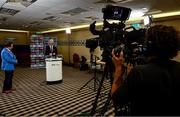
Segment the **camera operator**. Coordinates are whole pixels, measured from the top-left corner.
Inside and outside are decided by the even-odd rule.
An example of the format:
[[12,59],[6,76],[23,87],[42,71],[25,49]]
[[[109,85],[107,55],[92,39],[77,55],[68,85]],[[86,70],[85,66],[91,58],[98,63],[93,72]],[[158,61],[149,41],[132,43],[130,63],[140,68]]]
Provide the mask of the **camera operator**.
[[170,59],[176,56],[179,48],[179,35],[177,30],[171,26],[158,25],[151,27],[147,30],[146,35],[146,39],[147,53],[148,63],[144,65],[138,65],[132,68],[127,77],[125,81],[122,80],[123,72],[122,68],[123,68],[124,57],[123,54],[126,54],[121,51],[120,55],[118,56],[114,54],[114,49],[112,52],[112,59],[115,66],[114,79],[111,91],[111,95],[113,100],[113,103],[117,106],[121,107],[126,104],[130,104],[128,109],[130,110],[130,115],[146,115],[144,116],[151,115],[180,115],[180,98],[179,94],[180,84],[180,63],[179,63]]

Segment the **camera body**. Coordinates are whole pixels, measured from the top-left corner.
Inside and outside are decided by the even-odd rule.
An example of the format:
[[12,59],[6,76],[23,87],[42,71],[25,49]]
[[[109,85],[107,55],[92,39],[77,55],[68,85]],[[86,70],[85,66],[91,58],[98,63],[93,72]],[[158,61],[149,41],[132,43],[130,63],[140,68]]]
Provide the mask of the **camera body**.
[[[123,49],[125,54],[125,60],[128,62],[132,62],[130,61],[134,60],[140,56],[141,56],[144,50],[142,44],[143,46],[144,41],[145,29],[137,30],[134,28],[133,27],[125,28],[125,26],[124,22],[129,18],[131,11],[131,9],[129,8],[121,7],[117,6],[107,5],[106,8],[103,8],[102,11],[104,15],[103,16],[104,20],[103,25],[103,29],[101,30],[100,31],[95,29],[95,25],[96,21],[94,22],[90,25],[90,29],[91,33],[95,35],[99,35],[99,37],[92,39],[86,40],[86,47],[89,48],[94,49],[98,46],[99,46],[103,49],[102,56],[102,61],[109,62],[107,61],[111,61],[112,57],[111,55],[112,49],[115,49],[115,52],[118,53]],[[117,20],[121,21],[118,23],[114,23],[110,24],[107,20],[108,19]],[[129,32],[128,33],[127,29],[132,28],[133,30]]]

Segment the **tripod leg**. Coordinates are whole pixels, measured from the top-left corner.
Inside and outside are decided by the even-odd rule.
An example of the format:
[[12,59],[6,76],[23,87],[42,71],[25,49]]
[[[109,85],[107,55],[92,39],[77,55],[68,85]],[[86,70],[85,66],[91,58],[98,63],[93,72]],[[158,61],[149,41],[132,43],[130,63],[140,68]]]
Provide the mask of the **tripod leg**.
[[94,93],[96,90],[96,82],[97,84],[96,80],[96,76],[95,74],[94,81]]
[[[110,105],[111,99],[111,89],[108,94],[108,97],[106,101],[102,111],[101,114],[102,115],[104,115],[107,110],[109,105]],[[108,73],[106,77],[108,77],[108,74],[110,76],[109,80],[110,78],[110,84],[112,87],[113,78],[112,71],[110,69],[107,71],[110,71],[109,74]],[[111,67],[112,69],[112,66]]]
[[83,85],[78,91],[79,93],[80,91],[81,90],[90,82],[94,79],[94,77],[92,78],[87,82],[85,82],[87,83]]
[[107,110],[111,100],[110,92],[108,95],[107,101],[106,101],[102,111],[101,114],[102,115],[104,115]]
[[90,113],[90,116],[93,116],[95,113],[97,105],[97,102],[101,91],[101,87],[102,87],[105,76],[106,72],[104,72],[102,76],[102,78],[100,82],[100,83],[97,94],[95,100],[93,104],[93,107]]

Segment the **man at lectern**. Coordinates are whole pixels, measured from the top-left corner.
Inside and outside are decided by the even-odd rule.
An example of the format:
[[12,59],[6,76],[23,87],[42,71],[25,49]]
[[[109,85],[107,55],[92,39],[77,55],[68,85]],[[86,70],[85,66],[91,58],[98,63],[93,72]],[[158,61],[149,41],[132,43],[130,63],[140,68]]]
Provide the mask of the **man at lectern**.
[[45,55],[48,56],[52,56],[50,57],[55,56],[57,55],[57,49],[55,45],[54,44],[54,40],[53,39],[49,39],[48,44],[45,49]]

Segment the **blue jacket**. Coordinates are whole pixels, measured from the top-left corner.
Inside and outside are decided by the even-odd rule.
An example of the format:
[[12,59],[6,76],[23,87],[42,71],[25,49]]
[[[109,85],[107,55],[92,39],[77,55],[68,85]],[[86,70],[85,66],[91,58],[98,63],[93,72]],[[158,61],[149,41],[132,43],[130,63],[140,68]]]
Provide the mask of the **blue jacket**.
[[2,52],[1,50],[1,57],[2,61],[1,65],[1,69],[5,71],[6,70],[14,70],[14,64],[17,64],[17,60],[14,54],[6,48],[3,48]]

